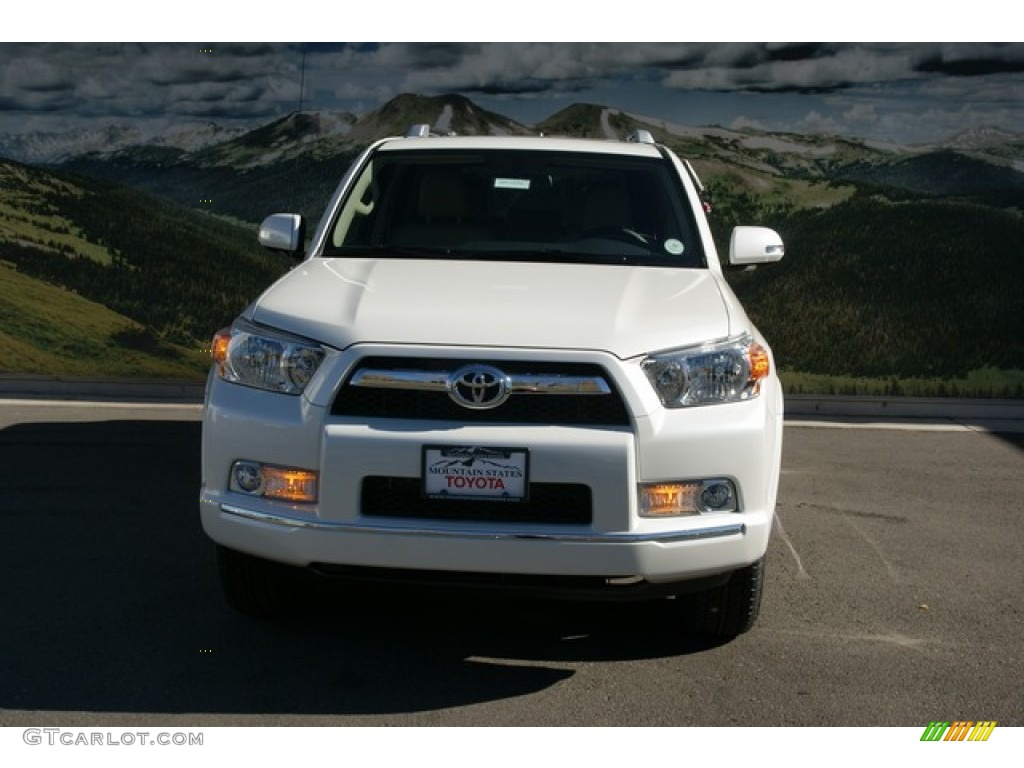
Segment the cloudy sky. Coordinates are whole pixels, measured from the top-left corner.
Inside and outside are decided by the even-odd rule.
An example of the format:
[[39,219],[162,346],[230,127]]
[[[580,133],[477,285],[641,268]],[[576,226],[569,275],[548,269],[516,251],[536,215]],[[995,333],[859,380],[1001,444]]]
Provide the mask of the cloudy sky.
[[229,125],[263,123],[299,108],[366,113],[403,91],[425,95],[459,92],[482,106],[527,123],[536,123],[572,102],[598,103],[691,125],[715,125],[807,133],[825,132],[903,144],[932,142],[970,128],[991,126],[1024,133],[1024,44],[1018,43],[463,43],[199,43],[0,42],[0,133],[64,130],[86,123],[135,123],[156,130],[171,124],[207,120]]

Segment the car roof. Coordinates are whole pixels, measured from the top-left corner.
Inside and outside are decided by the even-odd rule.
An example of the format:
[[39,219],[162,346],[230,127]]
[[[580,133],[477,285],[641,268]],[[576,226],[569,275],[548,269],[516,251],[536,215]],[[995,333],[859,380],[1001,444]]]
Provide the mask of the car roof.
[[656,144],[606,139],[588,139],[538,136],[431,136],[417,137],[397,137],[384,140],[378,147],[378,151],[399,151],[485,149],[520,151],[555,151],[589,153],[658,158],[660,155]]

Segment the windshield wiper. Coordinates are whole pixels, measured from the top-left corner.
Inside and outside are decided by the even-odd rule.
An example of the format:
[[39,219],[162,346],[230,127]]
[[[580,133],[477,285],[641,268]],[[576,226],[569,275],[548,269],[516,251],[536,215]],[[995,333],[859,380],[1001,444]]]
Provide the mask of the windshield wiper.
[[367,245],[363,246],[349,245],[324,249],[324,256],[330,257],[347,256],[355,257],[362,256],[416,258],[472,258],[476,256],[475,252],[444,246],[428,246],[382,244],[384,245]]
[[504,259],[517,261],[563,263],[628,263],[629,257],[620,253],[598,253],[577,249],[557,247],[537,247],[533,248],[489,250],[481,251],[480,258],[500,260]]
[[628,263],[637,258],[614,250],[603,252],[570,247],[536,246],[532,247],[468,250],[441,246],[388,245],[347,246],[327,248],[322,255],[326,257],[360,257],[467,260],[479,260],[563,263],[622,264]]

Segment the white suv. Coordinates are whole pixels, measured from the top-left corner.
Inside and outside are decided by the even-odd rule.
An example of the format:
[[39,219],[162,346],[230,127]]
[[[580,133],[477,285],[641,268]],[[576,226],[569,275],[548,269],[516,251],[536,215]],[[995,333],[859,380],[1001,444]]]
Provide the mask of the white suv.
[[[406,137],[381,140],[364,151],[342,179],[302,260],[215,337],[203,425],[201,516],[205,531],[216,542],[222,583],[230,605],[251,614],[281,615],[301,596],[307,575],[520,588],[566,597],[672,597],[691,631],[727,639],[748,630],[757,616],[780,467],[783,403],[771,351],[727,285],[707,222],[699,182],[691,167],[642,131],[626,142],[546,138],[432,136],[418,125]],[[732,233],[728,265],[747,268],[782,258],[783,245],[775,231],[739,226]],[[305,237],[301,216],[276,213],[259,230],[261,244],[301,255]]]

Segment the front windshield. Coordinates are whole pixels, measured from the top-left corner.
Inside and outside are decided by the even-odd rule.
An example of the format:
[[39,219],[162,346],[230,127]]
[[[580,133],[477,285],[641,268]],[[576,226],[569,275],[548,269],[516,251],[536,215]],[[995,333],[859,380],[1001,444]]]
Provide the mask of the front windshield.
[[352,256],[454,258],[590,262],[689,267],[704,266],[705,260],[680,183],[666,160],[594,153],[501,151],[501,150],[379,151],[364,168],[331,226],[324,257]]

